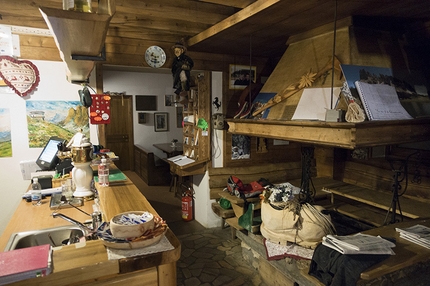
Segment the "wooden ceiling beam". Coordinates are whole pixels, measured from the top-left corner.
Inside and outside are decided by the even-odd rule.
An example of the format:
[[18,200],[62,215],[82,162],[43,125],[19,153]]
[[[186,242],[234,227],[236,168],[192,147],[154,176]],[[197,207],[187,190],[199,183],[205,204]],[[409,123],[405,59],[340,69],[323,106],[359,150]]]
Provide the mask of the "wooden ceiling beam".
[[237,11],[232,7],[225,7],[213,4],[205,3],[197,1],[175,0],[162,0],[164,1],[156,0],[137,1],[133,0],[123,0],[120,6],[117,2],[116,12],[112,20],[119,19],[131,19],[135,16],[140,18],[147,17],[151,19],[155,17],[160,18],[180,20],[185,20],[191,22],[198,22],[212,25],[235,13]]
[[273,5],[279,2],[281,0],[258,0],[245,8],[225,19],[193,37],[188,40],[188,46],[191,46],[207,39],[221,32],[226,30],[239,23],[255,15]]
[[201,2],[205,2],[210,3],[227,6],[238,8],[242,9],[246,7],[252,3],[256,1],[257,0],[198,0]]

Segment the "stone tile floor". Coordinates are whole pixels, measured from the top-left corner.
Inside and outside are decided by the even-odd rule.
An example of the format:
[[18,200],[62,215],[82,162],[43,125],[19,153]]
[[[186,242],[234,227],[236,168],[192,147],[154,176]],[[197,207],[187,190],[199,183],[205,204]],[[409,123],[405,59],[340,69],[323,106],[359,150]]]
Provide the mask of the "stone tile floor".
[[177,263],[177,286],[205,286],[203,285],[226,286],[249,285],[263,286],[267,285],[262,280],[257,270],[250,265],[243,259],[240,239],[231,239],[231,232],[229,227],[225,228],[212,228],[189,234],[185,234],[177,236],[181,242],[182,248],[181,257]]
[[245,261],[242,255],[241,243],[241,239],[232,239],[230,227],[205,228],[195,220],[186,222],[181,219],[181,200],[176,197],[170,190],[169,186],[147,186],[136,173],[129,171],[123,172],[129,177],[147,199],[162,218],[168,223],[169,227],[181,242],[181,256],[177,263],[177,286],[194,286],[198,285],[207,286],[211,285],[218,286],[235,286],[244,285],[265,286],[268,284],[263,283],[258,271]]

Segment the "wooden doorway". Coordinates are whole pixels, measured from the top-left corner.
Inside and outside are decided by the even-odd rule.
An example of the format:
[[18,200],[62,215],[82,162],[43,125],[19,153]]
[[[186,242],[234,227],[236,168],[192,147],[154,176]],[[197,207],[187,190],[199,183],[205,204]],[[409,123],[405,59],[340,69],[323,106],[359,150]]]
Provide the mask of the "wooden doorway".
[[99,130],[100,144],[114,152],[119,157],[119,161],[115,161],[115,165],[122,171],[130,170],[134,170],[133,152],[134,141],[133,128],[133,99],[131,95],[111,96],[111,103],[110,107],[111,113],[111,123],[100,126]]

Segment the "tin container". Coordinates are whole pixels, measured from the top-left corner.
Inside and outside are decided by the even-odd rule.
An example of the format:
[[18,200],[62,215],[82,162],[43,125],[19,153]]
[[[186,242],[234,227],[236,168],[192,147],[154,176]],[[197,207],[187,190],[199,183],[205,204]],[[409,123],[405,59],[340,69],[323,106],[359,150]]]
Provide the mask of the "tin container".
[[72,161],[76,163],[80,163],[91,162],[93,158],[93,148],[91,144],[90,146],[80,147],[72,147],[71,150],[72,157]]

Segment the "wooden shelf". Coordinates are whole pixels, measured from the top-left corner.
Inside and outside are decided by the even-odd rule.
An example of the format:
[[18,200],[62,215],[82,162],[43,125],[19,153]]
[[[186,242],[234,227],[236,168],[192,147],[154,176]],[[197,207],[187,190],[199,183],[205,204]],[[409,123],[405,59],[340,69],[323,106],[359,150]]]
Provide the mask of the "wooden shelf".
[[108,30],[109,23],[113,15],[90,13],[85,13],[44,7],[40,7],[39,9],[49,28],[54,37],[57,46],[60,52],[60,56],[67,66],[67,81],[81,83],[87,81],[94,66],[94,60],[73,60],[71,55],[91,57],[99,57],[104,47],[106,35]]
[[170,166],[170,170],[171,172],[180,176],[190,176],[199,174],[203,174],[205,173],[207,169],[207,165],[208,161],[204,160],[200,160],[183,166],[178,165],[173,162],[169,161],[168,162]]
[[228,132],[235,134],[240,134],[258,137],[271,138],[313,144],[330,146],[351,149],[362,147],[367,147],[416,142],[429,140],[430,136],[430,118],[421,118],[421,119],[386,121],[369,121],[358,123],[337,122],[293,121],[263,120],[231,119],[226,120],[229,126]]

